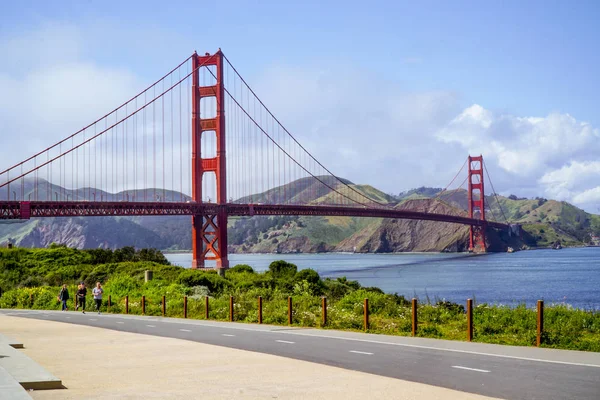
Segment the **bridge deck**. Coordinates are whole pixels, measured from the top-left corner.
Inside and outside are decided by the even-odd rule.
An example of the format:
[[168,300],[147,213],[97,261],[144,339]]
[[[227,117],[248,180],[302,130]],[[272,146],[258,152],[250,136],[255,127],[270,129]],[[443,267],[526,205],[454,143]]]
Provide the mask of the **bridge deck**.
[[278,215],[369,217],[400,219],[422,220],[452,223],[474,226],[487,226],[500,229],[508,228],[507,224],[470,218],[462,216],[420,212],[390,208],[335,206],[301,205],[238,204],[232,203],[220,205],[212,203],[152,202],[91,202],[87,201],[57,202],[35,202],[1,201],[0,206],[0,219],[24,219],[44,217],[106,216],[138,216],[216,214],[225,209],[229,216]]

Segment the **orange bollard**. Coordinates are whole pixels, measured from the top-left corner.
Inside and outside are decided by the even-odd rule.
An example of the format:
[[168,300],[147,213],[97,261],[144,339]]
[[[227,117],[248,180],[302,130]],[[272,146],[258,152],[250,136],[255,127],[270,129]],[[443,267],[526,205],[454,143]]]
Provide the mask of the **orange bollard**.
[[324,327],[327,323],[327,299],[326,297],[322,297],[322,324]]
[[209,320],[209,298],[207,295],[205,298],[205,319]]
[[540,347],[542,343],[542,337],[544,329],[543,324],[544,326],[544,301],[542,300],[538,300],[537,305],[537,334],[536,343],[537,347]]
[[364,329],[366,332],[369,328],[369,305],[368,298],[365,298],[364,301]]
[[412,335],[413,337],[417,336],[418,326],[418,300],[414,297],[412,300]]
[[473,304],[472,299],[467,299],[467,339],[470,343],[473,339],[473,323],[472,316],[473,318],[472,302]]

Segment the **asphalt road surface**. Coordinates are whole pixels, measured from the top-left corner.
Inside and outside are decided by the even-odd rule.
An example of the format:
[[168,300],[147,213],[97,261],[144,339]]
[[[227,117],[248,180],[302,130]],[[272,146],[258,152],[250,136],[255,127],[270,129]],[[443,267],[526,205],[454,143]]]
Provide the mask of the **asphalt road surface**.
[[210,321],[108,314],[23,310],[0,310],[0,314],[69,323],[128,332],[175,338],[286,357],[458,390],[506,399],[600,399],[600,354],[594,353],[495,345],[356,333],[338,331]]

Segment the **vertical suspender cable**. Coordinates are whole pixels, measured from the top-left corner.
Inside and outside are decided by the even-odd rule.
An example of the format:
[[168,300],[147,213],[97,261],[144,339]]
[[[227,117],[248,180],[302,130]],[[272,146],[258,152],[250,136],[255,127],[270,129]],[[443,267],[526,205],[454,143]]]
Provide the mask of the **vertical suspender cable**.
[[[161,201],[164,202],[166,201],[165,168],[165,120],[164,122],[165,116],[165,110],[164,106],[165,96],[161,96],[162,110],[162,165],[162,183],[163,195]],[[163,88],[162,92],[164,93],[164,79],[163,82]]]
[[[180,164],[180,198],[183,203],[183,166],[182,162],[183,158],[183,152],[182,148],[183,144],[182,129],[182,86],[180,83],[179,88],[179,130],[180,158],[179,156]],[[179,70],[179,80],[181,80],[181,70]]]
[[[153,159],[153,169],[152,167],[153,175],[153,196],[152,201],[156,201],[156,106],[156,102],[152,102],[153,107],[152,112],[153,116],[152,135]],[[155,99],[155,86],[153,89],[153,96]]]

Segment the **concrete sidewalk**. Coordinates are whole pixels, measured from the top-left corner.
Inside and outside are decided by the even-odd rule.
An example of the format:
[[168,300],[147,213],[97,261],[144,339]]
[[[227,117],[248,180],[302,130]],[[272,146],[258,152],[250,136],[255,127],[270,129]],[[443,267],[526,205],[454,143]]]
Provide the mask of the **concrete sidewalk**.
[[394,399],[490,399],[483,396],[464,393],[442,388],[269,355],[203,344],[183,340],[128,333],[56,322],[34,320],[0,315],[1,332],[25,344],[24,352],[55,375],[61,378],[66,389],[29,392],[34,399],[177,399],[185,398],[236,399]]

